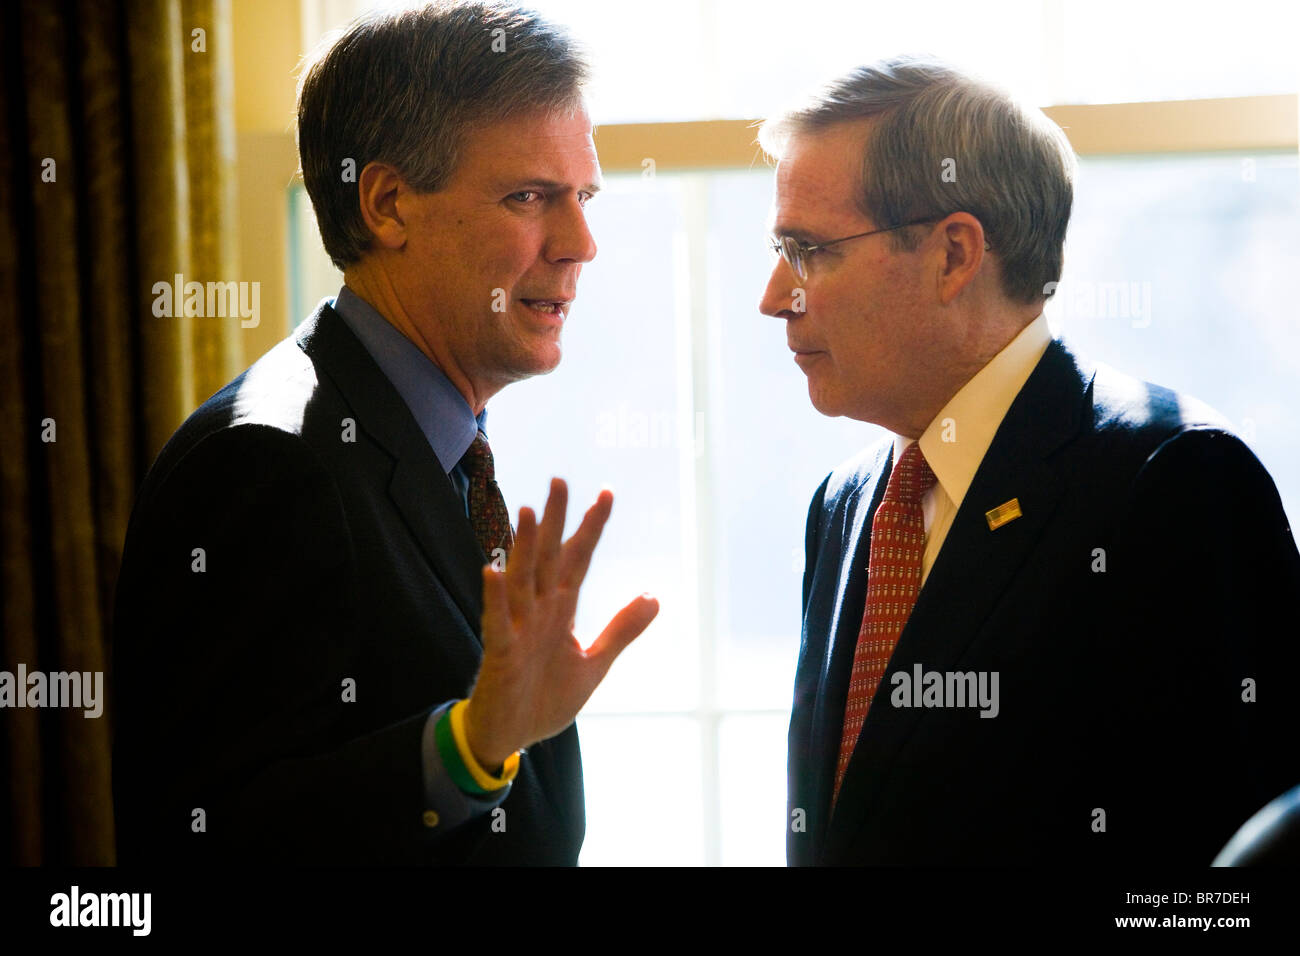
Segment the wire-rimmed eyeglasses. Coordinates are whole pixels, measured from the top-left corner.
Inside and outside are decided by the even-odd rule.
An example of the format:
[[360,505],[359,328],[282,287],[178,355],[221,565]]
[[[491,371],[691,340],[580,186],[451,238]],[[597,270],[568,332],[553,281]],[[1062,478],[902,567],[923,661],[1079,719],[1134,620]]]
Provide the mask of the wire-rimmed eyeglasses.
[[[791,236],[769,237],[769,243],[773,252],[785,260],[800,280],[807,280],[806,259],[814,252],[845,241],[894,231],[911,226],[940,222],[938,218],[929,217],[911,221],[894,226],[870,231],[814,244],[807,244]],[[985,249],[991,248],[986,241]]]

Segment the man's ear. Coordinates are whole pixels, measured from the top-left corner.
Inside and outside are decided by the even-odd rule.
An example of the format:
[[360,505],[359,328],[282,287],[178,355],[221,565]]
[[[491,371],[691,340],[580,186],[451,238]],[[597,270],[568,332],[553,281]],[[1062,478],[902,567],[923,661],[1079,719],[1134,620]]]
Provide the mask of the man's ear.
[[388,164],[372,161],[365,166],[358,179],[359,204],[362,217],[376,244],[382,248],[401,249],[407,241],[406,224],[400,213],[398,198],[400,192],[410,190],[398,171]]
[[939,299],[942,305],[950,304],[976,276],[983,261],[985,250],[985,235],[982,225],[972,214],[958,211],[949,215],[938,223],[934,233],[941,245],[937,279]]

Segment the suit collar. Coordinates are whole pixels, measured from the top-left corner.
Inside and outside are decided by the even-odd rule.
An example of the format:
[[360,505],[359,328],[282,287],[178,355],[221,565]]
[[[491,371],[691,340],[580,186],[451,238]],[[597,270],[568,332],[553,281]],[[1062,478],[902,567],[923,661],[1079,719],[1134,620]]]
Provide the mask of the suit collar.
[[333,303],[333,309],[361,343],[405,402],[436,455],[445,472],[451,472],[464,455],[485,423],[486,409],[476,418],[468,403],[442,370],[409,339],[368,303],[344,285]]
[[[1054,452],[1078,434],[1091,398],[1090,387],[1095,371],[1062,342],[1053,341],[1014,400],[978,468],[895,649],[881,686],[887,688],[894,673],[919,663],[927,670],[959,670],[962,657],[1026,560],[1057,505],[1067,478],[1052,461]],[[922,716],[917,708],[893,708],[882,694],[872,705],[847,771],[835,812],[828,824],[826,846],[832,849],[846,845],[863,823],[900,750]],[[850,666],[859,622],[841,621],[836,629],[836,646],[830,651],[836,666]],[[992,531],[984,513],[1013,498],[1018,499],[1023,516]],[[872,507],[859,524],[868,530],[880,497],[881,475],[871,476]],[[869,532],[853,543],[856,564],[865,566],[869,556]]]
[[299,346],[332,381],[354,414],[356,427],[393,457],[393,468],[387,491],[428,561],[459,607],[472,633],[479,635],[481,612],[481,567],[487,560],[464,513],[464,505],[405,402],[337,312],[326,302],[322,302],[313,315],[302,323],[294,336]]

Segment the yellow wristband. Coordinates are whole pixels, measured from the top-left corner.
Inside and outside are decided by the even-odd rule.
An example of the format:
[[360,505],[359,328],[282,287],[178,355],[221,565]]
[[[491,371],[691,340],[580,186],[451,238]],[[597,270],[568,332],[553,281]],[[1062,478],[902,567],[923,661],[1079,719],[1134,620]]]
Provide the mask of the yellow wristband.
[[519,752],[513,753],[504,761],[501,778],[495,778],[481,767],[469,746],[464,723],[464,712],[468,704],[468,700],[461,700],[451,707],[449,716],[453,737],[466,768],[479,786],[488,791],[500,789],[508,784],[518,773],[520,758]]

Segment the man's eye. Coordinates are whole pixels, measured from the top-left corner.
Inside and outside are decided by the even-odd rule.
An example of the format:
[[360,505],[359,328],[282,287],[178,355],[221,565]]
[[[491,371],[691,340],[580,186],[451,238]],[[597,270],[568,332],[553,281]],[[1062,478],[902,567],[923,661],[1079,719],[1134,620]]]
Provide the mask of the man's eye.
[[540,192],[528,190],[530,191],[522,191],[511,194],[509,198],[520,203],[528,203],[541,197]]
[[593,194],[588,192],[579,192],[578,199],[580,206],[585,207],[589,201],[593,198]]

